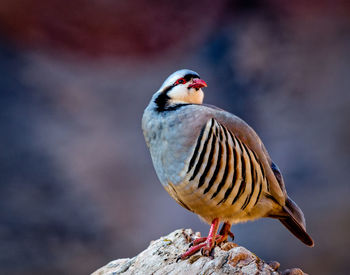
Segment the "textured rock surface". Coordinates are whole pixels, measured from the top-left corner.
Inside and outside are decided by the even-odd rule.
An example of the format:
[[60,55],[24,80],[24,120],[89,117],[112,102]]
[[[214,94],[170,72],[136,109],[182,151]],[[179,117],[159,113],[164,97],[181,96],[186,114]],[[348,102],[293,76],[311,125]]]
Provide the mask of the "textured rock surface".
[[300,275],[305,274],[299,268],[290,269],[283,272],[276,271],[279,267],[279,263],[275,262],[268,264],[246,249],[230,242],[225,243],[220,247],[216,247],[214,251],[214,258],[204,257],[198,252],[187,260],[182,260],[175,262],[178,256],[187,249],[191,240],[200,236],[200,233],[195,233],[190,229],[179,229],[160,239],[151,242],[148,248],[133,258],[119,259],[111,262],[94,272],[93,275],[139,274],[229,274],[267,274]]

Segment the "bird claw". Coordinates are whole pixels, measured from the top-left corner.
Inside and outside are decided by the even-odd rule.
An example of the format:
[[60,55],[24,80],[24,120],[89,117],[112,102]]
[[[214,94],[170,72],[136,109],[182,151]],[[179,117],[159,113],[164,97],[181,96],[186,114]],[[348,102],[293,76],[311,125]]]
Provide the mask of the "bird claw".
[[207,247],[203,247],[201,250],[201,254],[204,256],[209,257],[211,254],[211,250],[212,252],[213,248],[206,246]]

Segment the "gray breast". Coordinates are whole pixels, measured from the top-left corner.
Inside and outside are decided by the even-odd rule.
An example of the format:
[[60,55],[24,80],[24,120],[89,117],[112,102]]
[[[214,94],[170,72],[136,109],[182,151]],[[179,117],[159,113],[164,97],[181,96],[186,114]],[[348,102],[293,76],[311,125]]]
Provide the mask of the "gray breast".
[[170,182],[176,185],[182,182],[184,175],[180,173],[183,171],[187,161],[191,154],[195,145],[199,133],[204,124],[201,121],[202,117],[199,112],[193,112],[193,106],[186,106],[178,110],[162,113],[158,113],[149,108],[146,109],[142,121],[142,126],[147,145],[148,145],[156,172],[162,184],[166,185]]

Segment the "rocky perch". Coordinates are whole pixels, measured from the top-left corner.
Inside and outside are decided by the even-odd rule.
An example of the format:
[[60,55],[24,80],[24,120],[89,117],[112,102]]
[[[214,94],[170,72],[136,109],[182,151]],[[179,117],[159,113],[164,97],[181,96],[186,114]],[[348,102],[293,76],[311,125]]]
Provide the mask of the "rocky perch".
[[93,273],[93,275],[142,274],[216,274],[249,274],[300,275],[304,274],[301,269],[297,268],[289,269],[282,272],[278,270],[279,266],[279,262],[266,263],[251,252],[245,248],[231,242],[227,242],[214,249],[214,258],[204,257],[198,252],[186,260],[176,261],[179,255],[189,247],[189,243],[194,239],[200,237],[200,233],[195,233],[190,229],[179,229],[160,239],[151,242],[148,248],[133,258],[128,258],[115,260],[102,267]]

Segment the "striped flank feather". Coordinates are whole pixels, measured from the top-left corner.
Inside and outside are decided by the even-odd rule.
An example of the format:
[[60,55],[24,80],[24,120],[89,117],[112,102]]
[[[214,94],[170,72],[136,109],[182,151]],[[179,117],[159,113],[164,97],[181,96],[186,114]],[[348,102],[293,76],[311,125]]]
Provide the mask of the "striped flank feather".
[[190,159],[187,171],[187,176],[191,184],[194,184],[196,189],[201,190],[203,195],[211,200],[216,200],[218,207],[226,203],[233,205],[239,204],[242,211],[253,208],[258,202],[263,190],[268,190],[268,185],[262,165],[254,152],[228,129],[212,118],[206,124],[201,131],[196,142],[195,148]]

